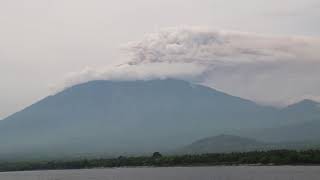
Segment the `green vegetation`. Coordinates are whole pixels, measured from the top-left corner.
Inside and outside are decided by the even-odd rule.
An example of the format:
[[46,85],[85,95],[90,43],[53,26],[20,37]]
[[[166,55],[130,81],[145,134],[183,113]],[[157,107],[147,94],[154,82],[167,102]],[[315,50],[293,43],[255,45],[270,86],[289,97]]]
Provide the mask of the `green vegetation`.
[[15,162],[0,162],[0,171],[18,171],[33,170],[66,169],[98,168],[99,167],[115,167],[138,166],[189,166],[212,165],[236,165],[247,164],[270,165],[311,165],[320,164],[320,150],[295,151],[293,150],[275,150],[271,151],[259,151],[239,153],[218,153],[212,154],[169,156],[162,156],[159,152],[155,152],[152,156],[130,157],[125,157],[121,156],[117,158],[109,159],[87,159],[68,161],[59,161]]

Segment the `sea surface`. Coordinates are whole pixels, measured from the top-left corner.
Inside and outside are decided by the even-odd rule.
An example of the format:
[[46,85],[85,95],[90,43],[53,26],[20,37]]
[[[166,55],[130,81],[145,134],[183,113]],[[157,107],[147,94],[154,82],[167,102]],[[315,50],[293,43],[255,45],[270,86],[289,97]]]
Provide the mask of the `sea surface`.
[[0,180],[320,180],[320,166],[220,166],[218,167],[178,167],[156,168],[123,168],[101,169],[68,170],[38,171],[12,172],[6,172],[0,173]]

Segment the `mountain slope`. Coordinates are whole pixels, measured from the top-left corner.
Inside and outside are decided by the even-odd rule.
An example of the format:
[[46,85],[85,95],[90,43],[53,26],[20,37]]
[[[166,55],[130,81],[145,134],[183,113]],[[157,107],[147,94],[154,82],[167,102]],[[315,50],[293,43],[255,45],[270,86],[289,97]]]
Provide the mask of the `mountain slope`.
[[[220,134],[229,129],[245,129],[277,127],[290,121],[291,114],[275,108],[257,105],[253,102],[226,94],[204,86],[193,84],[179,80],[168,79],[164,80],[136,81],[94,81],[74,86],[63,91],[53,96],[48,97],[7,118],[0,122],[0,153],[44,152],[45,154],[52,153],[94,153],[105,152],[122,154],[123,153],[136,153],[165,150],[181,146],[199,138]],[[308,111],[304,111],[304,117],[298,121],[304,122],[309,119]]]
[[53,96],[48,97],[15,114],[0,122],[0,142],[5,142],[1,149],[5,151],[11,149],[23,149],[32,150],[41,148],[48,149],[57,148],[62,150],[69,148],[84,151],[100,150],[113,151],[137,151],[171,147],[171,146],[186,143],[193,139],[209,135],[214,131],[220,132],[228,128],[249,127],[253,128],[268,123],[264,118],[256,118],[274,109],[272,108],[260,106],[250,101],[222,93],[204,86],[196,85],[184,81],[168,79],[168,80],[135,81],[127,82],[95,81],[77,85]]

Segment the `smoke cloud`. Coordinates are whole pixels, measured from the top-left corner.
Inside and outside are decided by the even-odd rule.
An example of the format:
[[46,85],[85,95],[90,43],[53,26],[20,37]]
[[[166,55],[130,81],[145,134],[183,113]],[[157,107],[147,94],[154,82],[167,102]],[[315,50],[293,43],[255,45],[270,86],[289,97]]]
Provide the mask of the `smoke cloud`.
[[143,63],[167,62],[192,63],[207,65],[236,65],[245,63],[249,64],[264,63],[274,63],[289,61],[318,61],[320,56],[317,51],[319,47],[320,43],[319,39],[302,37],[278,37],[248,33],[228,31],[212,31],[204,29],[194,28],[173,28],[147,35],[142,41],[129,43],[128,50],[133,53],[133,58],[130,64],[135,65]]
[[203,84],[224,91],[228,93],[268,104],[288,104],[306,98],[318,99],[320,96],[320,39],[313,37],[301,37],[297,36],[285,37],[233,31],[216,31],[208,29],[198,28],[170,28],[146,35],[141,41],[131,42],[127,44],[123,47],[126,56],[127,62],[118,66],[98,69],[94,68],[88,68],[81,72],[69,74],[64,86],[68,86],[96,79],[115,80],[141,80],[175,78],[187,80]]

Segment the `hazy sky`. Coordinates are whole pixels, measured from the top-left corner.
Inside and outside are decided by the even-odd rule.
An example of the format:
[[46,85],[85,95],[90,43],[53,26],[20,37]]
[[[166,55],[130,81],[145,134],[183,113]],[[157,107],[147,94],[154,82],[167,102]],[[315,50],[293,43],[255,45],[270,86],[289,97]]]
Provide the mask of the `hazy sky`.
[[[258,33],[274,37],[302,37],[304,43],[306,38],[308,48],[297,56],[302,59],[312,59],[307,67],[301,64],[270,69],[265,70],[264,66],[254,67],[254,74],[246,73],[248,66],[234,67],[225,70],[221,68],[217,71],[232,71],[231,76],[216,75],[206,79],[208,84],[230,93],[248,98],[271,103],[285,101],[285,99],[276,100],[283,94],[289,94],[286,99],[291,96],[310,97],[320,97],[320,87],[312,85],[319,83],[320,79],[317,72],[320,68],[319,63],[315,62],[319,56],[312,54],[312,58],[304,54],[318,47],[317,41],[320,36],[320,0],[314,0],[175,0],[43,0],[0,0],[0,119],[52,93],[51,87],[64,81],[70,72],[82,72],[86,67],[97,68],[105,67],[110,68],[131,58],[120,48],[129,42],[148,42],[145,35],[169,27],[202,27],[215,30]],[[273,84],[275,77],[269,78],[262,75],[272,73],[278,75],[278,81]],[[300,47],[299,42],[294,42],[297,46],[292,48],[287,45],[283,45],[291,52]],[[296,80],[289,83],[283,73],[283,72],[288,74]],[[307,86],[307,89],[300,89],[291,93],[289,92],[296,87]],[[258,46],[266,42],[259,34]],[[287,82],[286,88],[277,89],[282,82]],[[262,86],[258,82],[265,80],[268,86]],[[192,37],[198,37],[197,32],[192,31]],[[259,74],[259,79],[247,78]],[[278,64],[268,64],[265,66],[279,66],[282,62]],[[251,41],[246,44],[253,49]],[[233,43],[236,50],[239,43]],[[249,80],[253,82],[244,84],[243,82]]]

